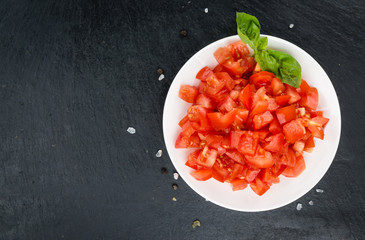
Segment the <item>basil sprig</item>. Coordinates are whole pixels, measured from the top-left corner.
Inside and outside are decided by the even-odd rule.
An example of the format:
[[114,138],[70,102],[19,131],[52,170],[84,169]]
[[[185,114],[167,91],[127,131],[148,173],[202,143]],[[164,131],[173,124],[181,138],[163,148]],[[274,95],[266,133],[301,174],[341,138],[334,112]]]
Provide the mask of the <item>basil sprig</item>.
[[259,65],[262,70],[271,72],[275,74],[281,81],[294,87],[299,89],[301,82],[301,67],[299,63],[290,55],[286,53],[280,51],[272,50],[268,50],[267,47],[268,41],[267,37],[260,37],[260,31],[261,27],[259,22],[256,17],[248,14],[244,13],[237,12],[237,16],[236,20],[237,24],[237,30],[238,34],[242,41],[249,45],[254,51],[254,56]]

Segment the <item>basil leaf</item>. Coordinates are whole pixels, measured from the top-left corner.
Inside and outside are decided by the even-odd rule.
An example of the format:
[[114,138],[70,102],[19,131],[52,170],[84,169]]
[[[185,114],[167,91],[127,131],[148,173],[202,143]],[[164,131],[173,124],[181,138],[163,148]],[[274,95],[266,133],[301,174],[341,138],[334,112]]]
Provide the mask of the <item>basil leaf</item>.
[[237,30],[238,34],[242,41],[249,45],[256,53],[257,49],[257,44],[260,38],[260,31],[261,27],[259,22],[256,17],[253,16],[248,14],[244,13],[237,12],[236,17],[237,26]]
[[296,88],[299,88],[301,83],[301,67],[299,63],[290,55],[286,53],[274,50],[265,50],[263,51],[258,51],[255,55],[256,60],[259,64],[262,70],[272,72],[285,83],[286,83]]
[[268,41],[267,37],[263,37],[262,39],[261,37],[257,45],[257,50],[266,50],[267,47]]

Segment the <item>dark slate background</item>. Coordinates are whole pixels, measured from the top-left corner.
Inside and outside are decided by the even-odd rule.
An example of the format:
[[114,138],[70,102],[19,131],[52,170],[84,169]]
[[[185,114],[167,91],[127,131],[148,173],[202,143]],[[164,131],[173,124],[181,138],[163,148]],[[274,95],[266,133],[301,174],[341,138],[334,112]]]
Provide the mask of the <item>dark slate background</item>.
[[[288,1],[202,1],[190,0],[140,1],[50,1],[1,0],[0,6],[0,239],[365,239],[365,140],[364,68],[365,42],[365,5],[363,0]],[[263,33],[279,37],[294,43],[312,55],[323,67],[331,79],[339,98],[342,114],[342,134],[338,152],[328,172],[316,187],[324,189],[324,194],[315,193],[315,188],[294,203],[269,212],[247,213],[228,210],[207,202],[187,186],[180,177],[176,182],[172,177],[174,168],[165,150],[162,129],[162,115],[165,96],[174,77],[185,62],[202,47],[221,38],[236,34],[235,11],[243,11],[257,16],[261,23]],[[157,67],[164,69],[165,79],[158,81]],[[138,131],[133,136],[125,131],[130,125]],[[192,222],[198,218],[202,226],[192,229]],[[165,152],[161,158],[156,158],[155,154],[160,148]],[[171,183],[178,183],[179,189],[175,192],[171,187]],[[183,28],[189,33],[185,38],[179,35]],[[296,210],[297,202],[304,203],[301,211]],[[163,166],[169,171],[165,176],[160,173]],[[314,206],[307,205],[310,200],[314,200]],[[288,28],[292,22],[295,28]]]

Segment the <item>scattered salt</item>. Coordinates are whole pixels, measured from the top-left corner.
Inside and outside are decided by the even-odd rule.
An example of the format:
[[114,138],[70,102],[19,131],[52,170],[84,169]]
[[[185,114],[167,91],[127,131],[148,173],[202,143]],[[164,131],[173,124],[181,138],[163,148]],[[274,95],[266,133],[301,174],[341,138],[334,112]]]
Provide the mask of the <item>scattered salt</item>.
[[289,28],[293,28],[294,26],[294,24],[290,24],[289,27]]
[[298,203],[296,208],[299,212],[302,208],[302,204],[300,203]]
[[204,12],[207,13],[208,13],[208,8],[205,8]]
[[311,200],[307,203],[312,206],[314,205],[314,202]]
[[325,191],[321,189],[316,189],[316,192],[319,193],[323,193]]
[[173,196],[172,201],[176,201],[178,200],[174,197]]
[[175,172],[174,174],[173,172],[173,176],[175,180],[177,180],[179,176],[179,174]]
[[198,226],[200,227],[200,221],[199,220],[195,220],[192,225],[192,228],[194,228]]
[[156,158],[157,156],[158,158],[162,156],[162,150],[158,150],[156,154]]
[[158,79],[160,81],[164,79],[165,78],[164,74],[161,74]]
[[135,134],[136,132],[135,128],[131,127],[128,127],[127,132],[129,132],[131,134]]

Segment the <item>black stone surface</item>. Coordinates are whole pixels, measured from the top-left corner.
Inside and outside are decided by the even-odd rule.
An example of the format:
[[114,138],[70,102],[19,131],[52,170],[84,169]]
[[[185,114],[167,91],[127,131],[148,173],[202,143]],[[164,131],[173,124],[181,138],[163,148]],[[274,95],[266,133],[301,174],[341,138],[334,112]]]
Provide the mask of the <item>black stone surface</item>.
[[[363,0],[335,1],[206,1],[187,0],[155,1],[17,1],[3,0],[0,4],[0,233],[0,239],[365,239],[365,106],[364,102],[365,4]],[[325,191],[321,195],[313,189],[297,201],[304,204],[301,211],[296,210],[296,202],[272,211],[256,213],[237,212],[225,209],[206,201],[187,186],[181,178],[175,181],[172,175],[174,168],[165,150],[162,129],[162,116],[164,100],[172,80],[184,63],[195,53],[208,44],[222,38],[236,34],[235,11],[245,11],[259,18],[264,33],[286,39],[304,49],[320,63],[330,77],[339,97],[342,114],[342,132],[340,145],[333,164],[317,186]],[[159,82],[157,70],[161,66],[166,78]],[[136,129],[136,134],[131,135],[125,131],[130,125]],[[202,225],[193,229],[192,224],[197,218]],[[155,154],[161,148],[164,153],[160,159]],[[176,191],[170,186],[175,182],[180,186]],[[167,169],[167,175],[160,174],[163,167]],[[180,34],[181,30],[188,31],[185,37]],[[314,202],[313,206],[307,205],[310,200]]]

